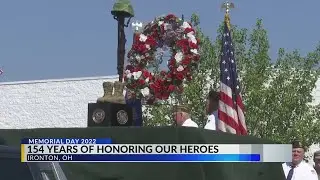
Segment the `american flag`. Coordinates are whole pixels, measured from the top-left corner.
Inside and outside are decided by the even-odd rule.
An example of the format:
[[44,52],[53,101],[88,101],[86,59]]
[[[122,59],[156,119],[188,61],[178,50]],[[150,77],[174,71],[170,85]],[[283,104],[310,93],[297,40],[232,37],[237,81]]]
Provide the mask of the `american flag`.
[[247,135],[247,129],[245,121],[244,112],[244,106],[240,92],[240,85],[236,67],[236,62],[234,54],[234,49],[233,45],[229,26],[230,27],[228,19],[229,19],[227,14],[226,17],[223,36],[222,37],[222,46],[220,66],[220,97],[218,113],[218,130],[234,134],[243,135]]

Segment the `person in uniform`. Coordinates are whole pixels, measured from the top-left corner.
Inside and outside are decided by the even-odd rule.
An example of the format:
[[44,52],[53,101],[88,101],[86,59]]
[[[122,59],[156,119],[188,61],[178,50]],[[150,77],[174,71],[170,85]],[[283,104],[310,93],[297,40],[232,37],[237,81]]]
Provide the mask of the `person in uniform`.
[[205,129],[212,130],[216,130],[218,117],[218,113],[219,97],[219,93],[213,90],[211,90],[207,98],[206,104],[207,122],[204,128]]
[[315,165],[314,164],[314,169],[315,169],[318,176],[318,179],[320,180],[320,150],[319,150],[315,152],[314,153],[314,157],[313,158]]
[[173,108],[175,108],[174,115],[173,113],[174,119],[174,120],[177,126],[191,127],[195,127],[198,128],[198,124],[191,120],[190,111],[188,107],[189,106],[183,105],[177,105]]
[[292,162],[283,163],[282,165],[286,180],[318,180],[318,177],[313,167],[308,164],[304,161],[305,149],[301,142],[299,141],[293,141],[292,144],[293,149],[292,150]]

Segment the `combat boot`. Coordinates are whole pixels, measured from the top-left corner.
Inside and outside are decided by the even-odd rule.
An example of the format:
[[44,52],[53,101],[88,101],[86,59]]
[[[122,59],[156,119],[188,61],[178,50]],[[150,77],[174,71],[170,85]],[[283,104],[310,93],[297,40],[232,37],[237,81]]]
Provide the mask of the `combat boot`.
[[113,82],[103,82],[103,87],[104,93],[103,97],[98,98],[97,101],[99,103],[109,102],[112,101],[112,97],[114,84]]
[[123,92],[125,85],[124,83],[118,81],[114,83],[114,94],[112,98],[112,102],[122,104],[126,104],[125,98],[123,94]]

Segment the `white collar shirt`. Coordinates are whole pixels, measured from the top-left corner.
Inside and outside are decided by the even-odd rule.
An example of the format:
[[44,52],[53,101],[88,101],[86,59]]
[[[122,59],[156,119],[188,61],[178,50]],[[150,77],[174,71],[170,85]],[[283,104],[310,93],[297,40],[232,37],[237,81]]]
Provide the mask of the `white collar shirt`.
[[212,115],[209,115],[207,121],[206,125],[205,125],[204,129],[211,130],[216,130],[216,122],[215,117],[212,113]]
[[196,123],[190,119],[188,119],[181,125],[184,127],[194,127],[198,128],[198,127],[197,123]]
[[[294,168],[293,176],[292,176],[291,180],[318,180],[317,174],[313,167],[306,163],[307,162],[302,161],[301,163]],[[285,176],[286,177],[287,177],[291,168],[291,163],[283,163],[282,165]]]
[[215,127],[217,127],[218,111],[213,112],[212,114],[207,117],[207,122],[204,128],[205,129],[210,130],[214,130],[218,129]]

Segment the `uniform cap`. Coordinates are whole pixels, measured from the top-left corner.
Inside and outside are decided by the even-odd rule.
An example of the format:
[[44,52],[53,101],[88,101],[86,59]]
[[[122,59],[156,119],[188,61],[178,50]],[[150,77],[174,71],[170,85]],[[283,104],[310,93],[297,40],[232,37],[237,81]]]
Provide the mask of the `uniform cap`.
[[190,113],[190,109],[188,105],[183,104],[181,105],[175,105],[174,108],[175,112],[183,112]]
[[301,142],[302,141],[294,140],[292,143],[292,147],[295,148],[301,148],[305,149],[305,148]]

